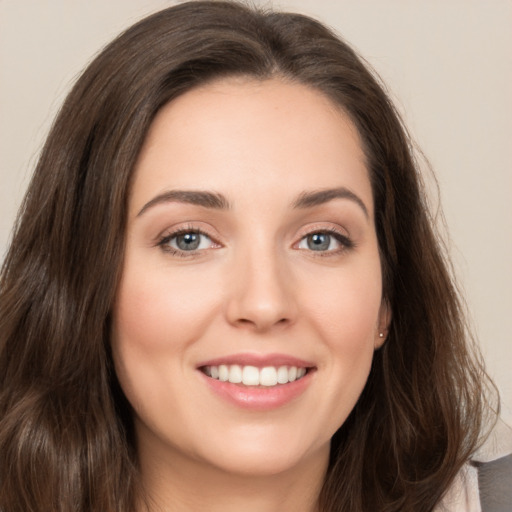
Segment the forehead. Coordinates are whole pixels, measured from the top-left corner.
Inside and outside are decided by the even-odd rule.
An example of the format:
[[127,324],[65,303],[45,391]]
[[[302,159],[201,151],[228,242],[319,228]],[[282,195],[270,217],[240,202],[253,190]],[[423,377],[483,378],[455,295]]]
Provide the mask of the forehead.
[[201,188],[219,191],[228,196],[239,194],[242,189],[251,190],[251,194],[270,197],[278,188],[283,196],[304,190],[344,186],[356,190],[372,207],[372,197],[364,153],[358,132],[348,116],[324,94],[304,85],[277,79],[261,81],[244,78],[231,78],[217,81],[188,92],[163,107],[152,124],[137,162],[132,198],[136,207],[153,195],[169,189]]

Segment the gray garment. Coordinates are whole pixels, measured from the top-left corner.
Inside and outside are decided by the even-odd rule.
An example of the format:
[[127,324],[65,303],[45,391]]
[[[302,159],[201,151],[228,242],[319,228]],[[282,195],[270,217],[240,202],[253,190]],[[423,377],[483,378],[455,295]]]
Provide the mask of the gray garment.
[[482,512],[512,512],[512,453],[503,457],[487,462],[483,462],[475,463],[478,471],[478,485]]

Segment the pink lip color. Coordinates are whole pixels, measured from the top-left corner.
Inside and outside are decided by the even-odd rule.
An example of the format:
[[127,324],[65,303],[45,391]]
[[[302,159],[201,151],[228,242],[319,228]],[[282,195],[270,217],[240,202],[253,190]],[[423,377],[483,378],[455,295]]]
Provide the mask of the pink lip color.
[[300,379],[290,383],[278,385],[271,387],[244,386],[240,384],[233,384],[229,382],[223,382],[209,377],[201,373],[210,389],[219,396],[232,404],[241,408],[257,411],[264,411],[279,408],[290,402],[304,392],[312,380],[312,373],[308,373]]
[[260,368],[267,366],[273,366],[277,367],[282,366],[292,366],[310,368],[315,366],[313,362],[308,361],[284,354],[262,354],[243,353],[239,354],[236,354],[220,357],[202,362],[197,367],[212,366],[218,366],[222,364],[230,365],[237,364],[243,366],[251,365]]
[[[220,381],[209,377],[199,370],[206,383],[215,394],[230,403],[240,408],[256,411],[265,411],[279,408],[287,404],[304,393],[312,380],[314,371],[310,371],[303,377],[293,382],[269,387],[247,386]],[[266,366],[293,366],[311,368],[315,367],[312,363],[289,356],[277,354],[266,355],[238,354],[231,356],[209,360],[202,363],[197,367],[238,364],[242,366],[249,365],[255,366],[260,368]]]

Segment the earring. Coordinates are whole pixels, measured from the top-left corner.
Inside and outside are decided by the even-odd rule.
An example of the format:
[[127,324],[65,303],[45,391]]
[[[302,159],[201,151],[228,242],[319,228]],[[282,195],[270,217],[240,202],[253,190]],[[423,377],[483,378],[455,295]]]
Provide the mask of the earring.
[[381,332],[380,334],[379,332],[379,338],[383,338],[384,336],[385,335]]

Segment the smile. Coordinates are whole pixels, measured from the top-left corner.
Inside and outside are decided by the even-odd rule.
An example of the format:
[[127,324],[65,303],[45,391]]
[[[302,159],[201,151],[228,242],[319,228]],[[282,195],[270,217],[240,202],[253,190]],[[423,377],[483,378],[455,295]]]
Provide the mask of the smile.
[[224,364],[218,365],[210,365],[199,368],[204,374],[213,379],[234,384],[240,384],[244,386],[258,386],[271,387],[291,383],[304,377],[307,373],[307,368],[294,366],[267,366],[260,368],[250,365],[240,365],[234,364],[230,365]]

